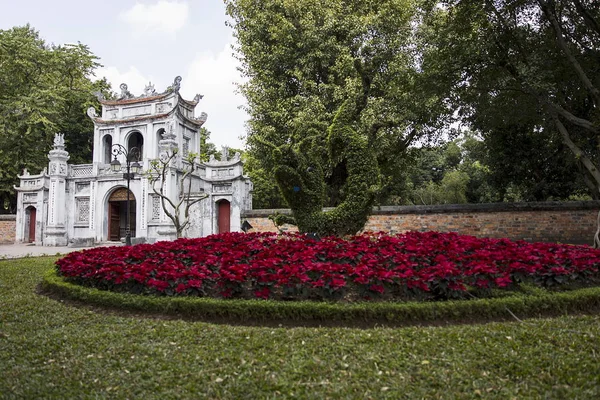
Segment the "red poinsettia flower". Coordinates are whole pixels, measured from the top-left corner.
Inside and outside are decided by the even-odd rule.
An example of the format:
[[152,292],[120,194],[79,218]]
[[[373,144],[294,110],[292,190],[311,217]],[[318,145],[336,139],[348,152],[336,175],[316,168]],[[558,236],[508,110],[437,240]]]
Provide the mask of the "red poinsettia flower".
[[70,254],[57,261],[56,266],[62,276],[93,285],[139,291],[140,285],[155,293],[223,296],[248,296],[249,290],[258,298],[327,298],[323,296],[369,292],[382,294],[389,289],[390,293],[416,294],[452,298],[467,290],[467,285],[478,288],[505,288],[524,279],[541,284],[556,284],[568,276],[570,280],[600,281],[600,251],[586,246],[575,246],[496,239],[483,239],[452,233],[426,232],[408,232],[397,235],[367,232],[350,238],[325,237],[318,241],[297,233],[281,235],[270,233],[229,233],[199,238],[124,247],[103,247]]

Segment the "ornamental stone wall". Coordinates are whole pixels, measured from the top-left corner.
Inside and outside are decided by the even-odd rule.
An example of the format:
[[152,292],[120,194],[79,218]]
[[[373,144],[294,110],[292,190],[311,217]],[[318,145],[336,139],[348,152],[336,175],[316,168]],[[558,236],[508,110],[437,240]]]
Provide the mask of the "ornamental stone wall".
[[0,215],[0,243],[4,244],[7,243],[14,243],[16,236],[16,215]]
[[[420,231],[437,231],[446,232],[451,231],[480,237],[509,238],[515,240],[557,242],[575,244],[591,244],[593,236],[597,228],[597,219],[600,201],[590,201],[586,202],[553,202],[507,203],[423,206],[388,206],[375,208],[365,227],[364,231],[383,231],[393,233],[399,233],[411,230]],[[276,231],[275,225],[267,217],[277,212],[290,215],[290,210],[252,210],[241,215],[253,226],[252,232],[261,232]],[[284,226],[285,231],[294,231],[296,227]]]

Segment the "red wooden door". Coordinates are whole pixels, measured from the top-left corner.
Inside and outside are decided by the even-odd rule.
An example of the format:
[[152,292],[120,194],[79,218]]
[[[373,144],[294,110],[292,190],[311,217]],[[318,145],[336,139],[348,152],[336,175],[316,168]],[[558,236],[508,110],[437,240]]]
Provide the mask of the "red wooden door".
[[230,204],[227,200],[223,200],[218,203],[218,233],[223,233],[230,232]]
[[118,202],[109,202],[109,241],[120,241],[120,206]]
[[31,243],[35,242],[35,238],[36,218],[36,211],[35,207],[30,209],[29,218],[29,236],[28,241]]

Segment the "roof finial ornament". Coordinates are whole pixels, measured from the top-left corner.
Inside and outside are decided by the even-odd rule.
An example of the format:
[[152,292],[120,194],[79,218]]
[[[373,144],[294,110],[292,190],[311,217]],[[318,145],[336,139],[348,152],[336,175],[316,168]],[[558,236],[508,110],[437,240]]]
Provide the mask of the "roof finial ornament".
[[87,109],[87,113],[88,117],[93,118],[91,119],[98,117],[98,116],[94,107],[92,106],[91,106]]
[[64,135],[63,133],[56,133],[54,137],[54,142],[53,142],[55,150],[56,149],[58,149],[63,150],[65,146]]
[[221,161],[228,161],[229,159],[229,147],[227,146],[223,146],[221,152]]
[[176,76],[178,77],[175,77],[173,84],[167,88],[167,92],[173,92],[178,93],[180,88],[180,85],[182,80],[181,76]]
[[120,85],[121,93],[121,99],[126,99],[133,98],[133,97],[132,93],[128,91],[128,87],[127,84],[123,83]]
[[193,100],[194,102],[198,103],[204,96],[200,94],[196,94]]
[[92,93],[97,99],[99,101],[101,101],[105,99],[104,94],[100,91],[96,91]]
[[150,81],[145,87],[143,96],[146,97],[152,96],[156,94],[156,91],[154,86]]

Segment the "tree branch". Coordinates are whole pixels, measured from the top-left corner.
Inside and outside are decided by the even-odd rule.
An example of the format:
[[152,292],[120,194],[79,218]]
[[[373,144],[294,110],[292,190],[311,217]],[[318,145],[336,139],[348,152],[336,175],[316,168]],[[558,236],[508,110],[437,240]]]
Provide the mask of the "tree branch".
[[540,95],[537,95],[538,100],[542,102],[548,106],[554,112],[559,114],[563,117],[570,122],[587,130],[591,132],[596,134],[600,133],[600,129],[595,125],[591,122],[585,119],[576,116],[563,108],[559,105]]
[[586,88],[589,90],[593,97],[595,105],[600,107],[600,92],[593,84],[575,57],[573,56],[563,35],[561,26],[555,15],[554,10],[551,9],[547,1],[537,0],[544,13],[550,22],[553,28],[559,46],[563,52],[567,57],[573,68]]
[[567,130],[560,120],[556,114],[553,114],[553,119],[556,126],[563,138],[564,143],[568,146],[575,156],[583,165],[589,173],[594,180],[598,189],[600,186],[600,172],[594,164],[573,141],[570,136]]
[[539,93],[522,79],[516,67],[507,61],[504,67],[513,77],[517,82],[521,84],[525,92],[535,97],[540,103],[544,104],[550,109],[552,113],[558,114],[565,118],[566,120],[591,132],[596,134],[600,133],[600,129],[590,121],[576,116],[568,111],[558,104],[552,101],[546,96],[544,96]]
[[581,3],[580,0],[573,0],[573,1],[578,12],[582,15],[584,22],[589,29],[593,31],[597,34],[600,35],[600,25],[589,13],[584,7]]
[[355,115],[355,119],[358,120],[363,109],[366,108],[370,92],[372,82],[372,78],[368,75],[359,59],[354,59],[354,66],[361,79],[362,92],[356,102],[354,111]]
[[369,137],[369,142],[372,142],[375,138],[379,130],[385,128],[391,128],[395,127],[399,125],[399,121],[387,120],[389,121],[377,122],[373,123],[370,128],[368,133]]

